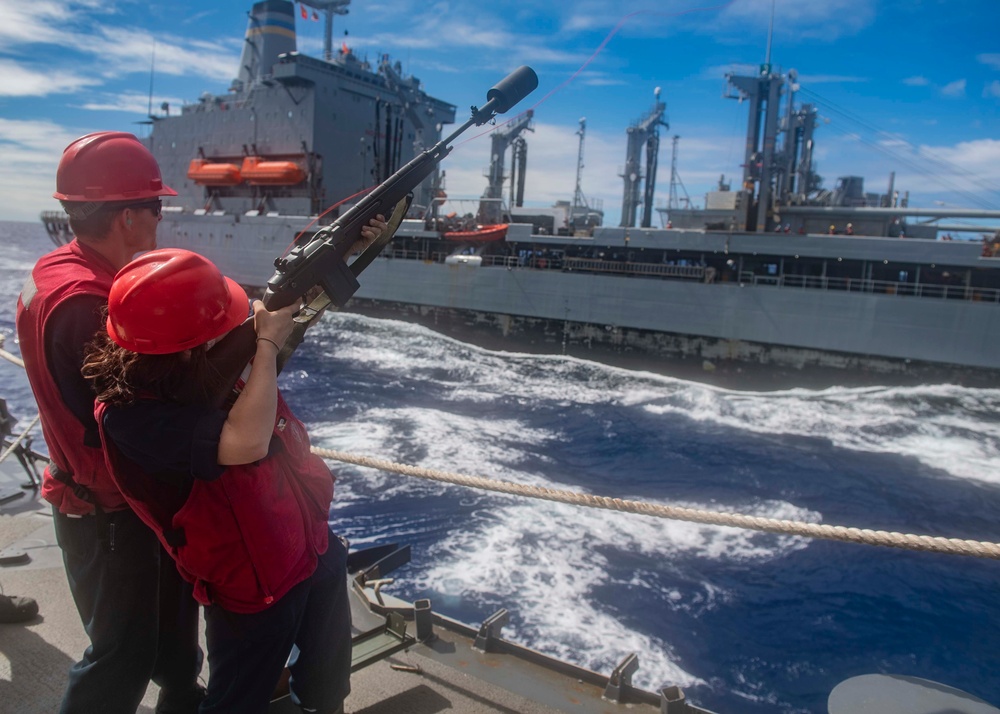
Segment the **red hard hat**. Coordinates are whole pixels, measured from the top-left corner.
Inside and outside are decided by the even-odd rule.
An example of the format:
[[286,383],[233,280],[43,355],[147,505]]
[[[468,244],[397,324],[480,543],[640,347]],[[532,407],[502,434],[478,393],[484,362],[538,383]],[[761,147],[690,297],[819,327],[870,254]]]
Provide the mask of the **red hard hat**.
[[248,317],[249,309],[246,292],[237,283],[222,275],[215,265],[201,255],[183,249],[160,249],[143,254],[121,269],[113,282],[109,297],[107,327],[108,335],[121,347],[140,354],[166,354],[178,352],[200,345],[219,337],[240,324]]
[[57,189],[53,197],[62,201],[83,202],[105,202],[152,198],[160,196],[177,196],[176,191],[163,184],[159,167],[151,152],[132,134],[123,132],[97,132],[76,139],[64,151],[57,170]]

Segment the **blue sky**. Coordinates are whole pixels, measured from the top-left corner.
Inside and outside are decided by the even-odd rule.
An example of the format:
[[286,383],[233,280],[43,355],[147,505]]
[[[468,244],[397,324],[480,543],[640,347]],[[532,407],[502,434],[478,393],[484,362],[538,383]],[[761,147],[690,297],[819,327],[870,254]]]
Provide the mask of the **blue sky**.
[[[582,188],[589,201],[602,202],[610,223],[618,224],[627,127],[650,109],[659,86],[671,128],[662,130],[655,202],[665,204],[669,188],[672,135],[679,135],[677,162],[684,193],[698,206],[721,174],[739,183],[747,105],[724,97],[726,71],[753,71],[764,60],[772,0],[520,0],[354,0],[348,15],[334,19],[335,41],[346,40],[356,54],[373,59],[386,52],[422,81],[427,92],[459,107],[459,120],[466,118],[469,105],[485,102],[485,90],[517,65],[530,64],[540,76],[540,88],[517,108],[535,107],[534,132],[528,134],[527,196],[533,206],[572,199],[576,177],[579,118],[587,118]],[[773,66],[799,72],[799,101],[817,103],[821,119],[816,138],[817,170],[830,188],[839,175],[864,175],[868,191],[886,190],[891,170],[896,172],[896,189],[910,192],[911,203],[929,207],[942,204],[1000,209],[1000,2],[996,0],[774,0]],[[0,220],[37,220],[39,211],[53,208],[54,171],[62,148],[78,135],[105,128],[141,133],[149,104],[153,53],[152,105],[194,103],[203,92],[223,93],[235,76],[251,1],[0,0]],[[483,191],[489,158],[488,138],[462,141],[444,164],[449,195],[475,197]],[[296,12],[300,52],[321,56],[323,22],[303,21]]]

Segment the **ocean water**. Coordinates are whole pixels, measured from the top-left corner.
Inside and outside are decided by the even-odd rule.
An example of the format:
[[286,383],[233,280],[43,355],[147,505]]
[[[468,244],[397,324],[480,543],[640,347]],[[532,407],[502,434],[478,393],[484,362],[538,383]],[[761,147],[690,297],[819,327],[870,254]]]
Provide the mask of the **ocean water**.
[[[318,445],[433,468],[617,497],[790,519],[1000,542],[1000,391],[943,385],[740,392],[568,358],[485,351],[407,323],[334,313],[313,329],[280,378],[285,393]],[[936,680],[1000,705],[1000,630],[997,600],[1000,562],[788,537],[626,515],[463,489],[334,463],[339,478],[332,516],[337,529],[357,546],[390,542],[411,543],[414,561],[397,573],[391,592],[407,599],[430,597],[435,610],[475,625],[502,606],[512,612],[505,636],[606,674],[631,651],[640,655],[635,684],[650,689],[677,683],[694,703],[722,714],[825,713],[828,694],[841,680],[865,673],[894,673]],[[0,222],[0,331],[15,354],[13,311],[21,283],[37,257],[52,247],[40,225]],[[22,372],[1,360],[2,397],[25,424],[36,412]]]

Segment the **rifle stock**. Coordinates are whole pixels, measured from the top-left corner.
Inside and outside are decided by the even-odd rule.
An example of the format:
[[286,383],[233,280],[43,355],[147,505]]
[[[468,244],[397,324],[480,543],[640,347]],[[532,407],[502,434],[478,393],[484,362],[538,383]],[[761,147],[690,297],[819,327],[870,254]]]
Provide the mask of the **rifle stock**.
[[[506,112],[537,87],[537,76],[530,67],[521,66],[488,91],[486,103],[481,110],[473,106],[471,118],[449,136],[417,156],[370,192],[330,225],[320,229],[309,239],[296,244],[288,254],[275,260],[275,272],[269,280],[262,300],[267,309],[273,311],[300,301],[314,286],[321,286],[324,295],[316,300],[322,305],[313,310],[310,320],[330,304],[342,308],[360,286],[357,277],[391,240],[406,214],[412,200],[412,192],[452,150],[451,143],[470,126],[486,124],[498,114]],[[256,350],[256,336],[252,316],[212,348],[208,359],[220,376],[220,384],[229,385],[214,398],[216,405],[223,406],[232,395],[234,386]],[[351,263],[347,264],[348,252],[362,236],[361,230],[378,214],[389,215],[388,228]],[[308,320],[303,320],[279,355],[279,370],[301,340]]]

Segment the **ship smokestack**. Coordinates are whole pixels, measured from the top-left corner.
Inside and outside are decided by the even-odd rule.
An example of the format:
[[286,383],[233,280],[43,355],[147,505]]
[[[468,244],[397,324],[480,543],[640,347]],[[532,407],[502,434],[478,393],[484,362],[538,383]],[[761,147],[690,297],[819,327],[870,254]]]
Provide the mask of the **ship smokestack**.
[[296,51],[296,40],[294,6],[290,0],[264,0],[254,4],[250,12],[237,82],[238,88],[246,89],[258,84],[272,74],[272,69],[280,54]]

